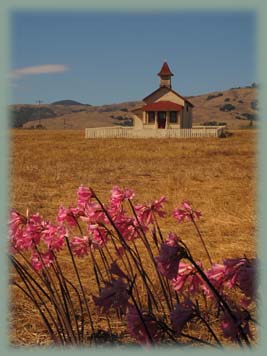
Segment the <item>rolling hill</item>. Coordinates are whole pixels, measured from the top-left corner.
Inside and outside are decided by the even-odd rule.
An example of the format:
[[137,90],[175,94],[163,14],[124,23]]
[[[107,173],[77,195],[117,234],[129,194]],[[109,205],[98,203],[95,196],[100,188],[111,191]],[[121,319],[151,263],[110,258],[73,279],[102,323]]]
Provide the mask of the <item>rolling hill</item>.
[[[63,100],[52,104],[30,105],[26,104],[20,105],[12,105],[9,107],[10,113],[11,127],[33,128],[40,125],[48,129],[82,129],[88,127],[100,127],[118,125],[122,125],[126,126],[130,125],[133,113],[130,111],[144,104],[140,101],[125,102],[111,105],[93,106],[70,100]],[[235,88],[219,92],[206,93],[201,95],[188,97],[194,106],[193,115],[193,125],[206,124],[213,124],[226,123],[228,127],[233,129],[247,126],[251,120],[255,120],[257,116],[257,89],[253,84],[251,87]]]

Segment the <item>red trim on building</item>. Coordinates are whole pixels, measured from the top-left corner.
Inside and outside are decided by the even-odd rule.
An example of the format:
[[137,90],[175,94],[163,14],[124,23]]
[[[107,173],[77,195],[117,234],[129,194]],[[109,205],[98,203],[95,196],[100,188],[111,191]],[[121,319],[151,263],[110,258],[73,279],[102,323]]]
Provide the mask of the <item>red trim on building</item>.
[[173,76],[173,74],[170,70],[169,66],[168,66],[167,62],[164,62],[162,67],[159,73],[157,74],[160,76]]
[[183,109],[183,106],[177,104],[170,101],[159,101],[149,104],[145,105],[142,109],[145,111],[179,111]]

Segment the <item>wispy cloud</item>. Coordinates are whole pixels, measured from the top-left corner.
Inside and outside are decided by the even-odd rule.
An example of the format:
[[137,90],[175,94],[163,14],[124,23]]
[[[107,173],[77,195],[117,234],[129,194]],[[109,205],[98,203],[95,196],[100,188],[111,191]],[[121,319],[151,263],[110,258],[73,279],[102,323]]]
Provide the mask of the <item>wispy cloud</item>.
[[44,65],[27,67],[15,69],[11,71],[11,78],[17,78],[28,75],[35,75],[47,73],[53,73],[64,72],[68,70],[69,70],[68,66],[60,64],[46,64]]

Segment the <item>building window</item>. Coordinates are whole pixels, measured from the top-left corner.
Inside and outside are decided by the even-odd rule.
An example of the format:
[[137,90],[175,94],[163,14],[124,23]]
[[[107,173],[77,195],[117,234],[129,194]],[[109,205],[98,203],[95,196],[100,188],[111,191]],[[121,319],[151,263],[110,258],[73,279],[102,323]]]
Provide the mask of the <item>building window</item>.
[[171,111],[170,114],[170,123],[177,123],[177,112],[173,111]]
[[151,112],[153,111],[149,112],[148,113],[148,123],[151,124],[155,123],[155,112]]

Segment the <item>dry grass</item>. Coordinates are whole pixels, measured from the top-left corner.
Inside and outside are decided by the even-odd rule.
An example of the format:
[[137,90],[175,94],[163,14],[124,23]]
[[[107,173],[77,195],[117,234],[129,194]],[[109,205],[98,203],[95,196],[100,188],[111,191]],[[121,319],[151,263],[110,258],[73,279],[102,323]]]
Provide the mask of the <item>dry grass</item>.
[[[13,130],[10,135],[10,205],[23,213],[28,207],[32,213],[38,211],[47,219],[54,220],[59,205],[70,206],[75,203],[77,189],[81,184],[91,186],[102,199],[106,200],[113,185],[133,188],[136,193],[136,200],[140,202],[150,201],[164,195],[168,198],[167,210],[171,212],[184,199],[188,199],[204,214],[199,227],[204,235],[211,255],[216,262],[226,257],[255,256],[256,246],[255,226],[256,222],[256,131],[235,131],[233,135],[224,139],[208,138],[179,140],[175,139],[165,140],[117,139],[85,140],[83,131],[23,131]],[[11,342],[15,344],[42,344],[47,342],[45,331],[40,329],[40,321],[36,313],[32,311],[32,307],[16,289],[12,291]],[[190,225],[176,225],[171,217],[166,220],[162,231],[176,231],[190,247],[195,257],[206,262],[206,257]]]

